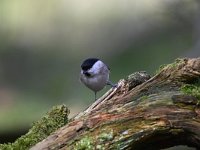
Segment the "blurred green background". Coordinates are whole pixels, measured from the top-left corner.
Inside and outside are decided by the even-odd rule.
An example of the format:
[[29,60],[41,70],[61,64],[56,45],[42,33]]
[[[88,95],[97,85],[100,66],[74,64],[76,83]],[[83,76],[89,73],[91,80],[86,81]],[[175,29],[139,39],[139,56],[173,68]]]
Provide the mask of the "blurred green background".
[[[94,93],[92,92],[79,82],[79,77],[80,65],[83,60],[89,57],[96,57],[101,59],[109,65],[111,69],[111,80],[115,82],[136,71],[140,71],[144,70],[153,75],[160,65],[172,62],[176,57],[198,57],[200,54],[200,7],[198,0],[101,0],[45,0],[41,1],[27,0],[1,0],[0,3],[0,139],[0,143],[11,141],[27,131],[33,121],[37,120],[49,109],[54,105],[66,104],[71,111],[71,116],[84,109],[94,101]],[[98,93],[98,98],[109,89],[109,86],[102,91]]]

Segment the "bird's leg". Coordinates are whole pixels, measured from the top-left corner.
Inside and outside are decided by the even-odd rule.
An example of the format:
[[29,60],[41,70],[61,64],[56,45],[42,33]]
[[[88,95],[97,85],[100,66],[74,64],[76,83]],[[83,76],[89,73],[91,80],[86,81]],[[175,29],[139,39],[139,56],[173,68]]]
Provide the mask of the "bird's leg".
[[108,80],[107,83],[108,86],[109,84],[112,88],[116,88],[117,86],[117,84],[113,84],[112,82]]
[[95,90],[95,101],[97,100],[97,96],[96,98],[97,92]]

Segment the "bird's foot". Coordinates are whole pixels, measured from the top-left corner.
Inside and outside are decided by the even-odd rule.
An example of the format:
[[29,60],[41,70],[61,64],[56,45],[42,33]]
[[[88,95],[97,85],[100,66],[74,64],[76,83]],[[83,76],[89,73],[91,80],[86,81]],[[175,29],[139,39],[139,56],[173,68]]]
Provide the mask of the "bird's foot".
[[109,85],[113,88],[115,88],[119,85],[117,84],[113,84],[110,80],[109,82],[108,80],[107,85]]

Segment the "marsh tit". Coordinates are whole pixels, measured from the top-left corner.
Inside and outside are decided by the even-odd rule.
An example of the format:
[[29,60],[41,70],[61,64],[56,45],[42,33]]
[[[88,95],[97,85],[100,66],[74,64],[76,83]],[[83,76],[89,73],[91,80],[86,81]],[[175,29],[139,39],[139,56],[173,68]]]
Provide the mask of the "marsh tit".
[[105,64],[100,60],[96,58],[89,58],[85,60],[84,60],[81,66],[80,81],[84,84],[90,89],[95,92],[95,99],[96,101],[96,96],[97,92],[101,90],[107,85],[111,85],[111,87],[117,87],[113,83],[109,81],[109,74],[110,72],[108,66]]

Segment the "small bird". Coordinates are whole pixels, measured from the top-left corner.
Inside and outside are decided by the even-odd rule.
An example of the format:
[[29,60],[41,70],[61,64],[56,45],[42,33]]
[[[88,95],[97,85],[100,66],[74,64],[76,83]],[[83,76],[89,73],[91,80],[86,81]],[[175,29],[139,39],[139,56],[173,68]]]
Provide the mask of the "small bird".
[[89,58],[85,60],[84,60],[81,66],[80,81],[84,84],[95,93],[95,99],[96,101],[96,96],[97,92],[103,89],[106,85],[110,85],[112,87],[117,87],[110,81],[109,80],[109,75],[110,71],[109,67],[100,60],[101,59],[95,58]]

